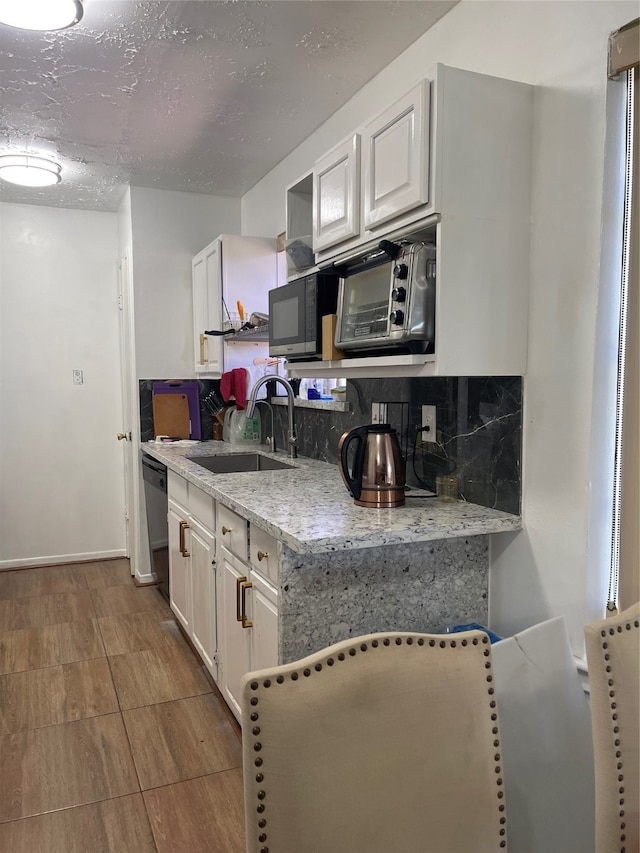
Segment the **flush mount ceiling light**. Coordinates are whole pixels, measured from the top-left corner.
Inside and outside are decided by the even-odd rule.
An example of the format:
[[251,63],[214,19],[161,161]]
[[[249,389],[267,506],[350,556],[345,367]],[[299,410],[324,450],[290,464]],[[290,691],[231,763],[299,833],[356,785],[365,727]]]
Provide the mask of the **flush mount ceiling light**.
[[11,183],[29,187],[41,187],[54,185],[61,182],[61,167],[53,161],[40,156],[11,154],[9,155],[0,155],[0,178]]
[[83,9],[82,0],[0,0],[0,23],[18,28],[34,30],[58,30],[70,27],[78,23],[83,15]]

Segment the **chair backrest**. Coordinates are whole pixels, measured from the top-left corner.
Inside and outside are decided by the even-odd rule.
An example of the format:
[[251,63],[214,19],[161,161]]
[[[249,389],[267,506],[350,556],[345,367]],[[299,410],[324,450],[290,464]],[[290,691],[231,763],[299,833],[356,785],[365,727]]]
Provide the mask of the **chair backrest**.
[[640,761],[639,748],[640,725],[639,716],[640,694],[640,603],[611,618],[593,623],[585,627],[586,649],[588,662],[594,753],[596,802],[596,853],[636,853],[640,849],[639,784]]
[[455,853],[481,853],[506,849],[506,816],[499,730],[489,642],[484,632],[471,631],[446,636],[398,632],[373,634],[342,642],[293,663],[248,674],[243,681],[242,710],[247,850],[253,853]]

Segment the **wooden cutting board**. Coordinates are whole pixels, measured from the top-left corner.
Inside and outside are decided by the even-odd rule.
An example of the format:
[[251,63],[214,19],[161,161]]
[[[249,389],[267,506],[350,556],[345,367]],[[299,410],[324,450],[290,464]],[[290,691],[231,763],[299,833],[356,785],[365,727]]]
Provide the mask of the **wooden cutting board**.
[[155,394],[153,398],[154,437],[161,435],[177,438],[190,439],[190,424],[188,398],[183,394]]

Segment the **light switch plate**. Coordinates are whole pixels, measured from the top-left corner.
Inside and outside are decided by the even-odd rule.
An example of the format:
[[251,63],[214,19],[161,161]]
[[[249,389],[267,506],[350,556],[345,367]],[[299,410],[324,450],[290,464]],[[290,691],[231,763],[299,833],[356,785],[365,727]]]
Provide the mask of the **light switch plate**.
[[73,369],[73,384],[78,385],[83,385],[83,370],[79,369]]

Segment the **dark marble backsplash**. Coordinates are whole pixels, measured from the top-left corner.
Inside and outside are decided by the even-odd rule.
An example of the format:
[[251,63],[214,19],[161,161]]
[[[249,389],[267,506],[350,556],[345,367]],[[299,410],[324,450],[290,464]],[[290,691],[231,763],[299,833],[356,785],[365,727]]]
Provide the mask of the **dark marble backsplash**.
[[[299,454],[337,464],[337,444],[343,432],[371,422],[371,403],[376,402],[388,403],[388,420],[398,433],[407,465],[407,484],[434,490],[437,474],[452,473],[458,476],[460,496],[467,501],[513,513],[520,513],[521,491],[522,377],[448,377],[417,379],[401,378],[347,380],[347,399],[351,411],[345,412],[295,407]],[[154,380],[140,380],[141,441],[153,439],[152,388]],[[422,404],[436,405],[437,442],[421,444],[418,430]],[[277,445],[281,448],[286,446],[287,407],[275,406],[273,410]],[[213,438],[213,416],[201,406],[201,428],[203,441]],[[212,389],[219,390],[220,380],[199,380],[200,400]],[[263,422],[268,432],[271,420],[267,415]]]
[[[436,475],[450,472],[458,476],[461,496],[467,501],[513,513],[520,513],[521,485],[522,377],[455,377],[451,378],[348,380],[347,385],[347,401],[352,409],[348,413],[296,408],[296,419],[299,453],[336,464],[338,442],[343,432],[371,422],[371,403],[378,402],[388,403],[388,421],[398,432],[403,453],[407,461],[407,484],[434,490]],[[419,443],[419,430],[422,404],[436,405],[437,441],[426,445]],[[276,439],[283,448],[286,429],[286,408],[275,407]]]

